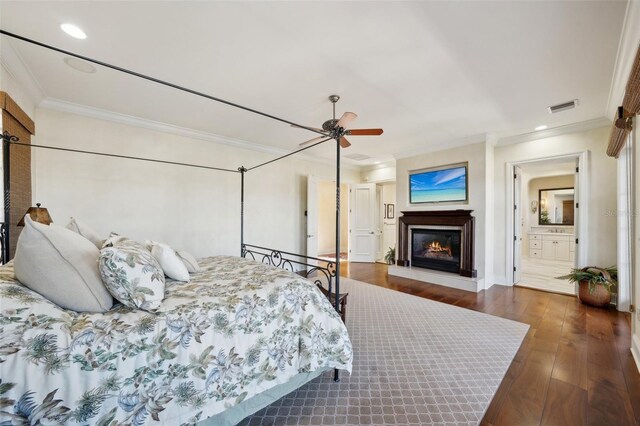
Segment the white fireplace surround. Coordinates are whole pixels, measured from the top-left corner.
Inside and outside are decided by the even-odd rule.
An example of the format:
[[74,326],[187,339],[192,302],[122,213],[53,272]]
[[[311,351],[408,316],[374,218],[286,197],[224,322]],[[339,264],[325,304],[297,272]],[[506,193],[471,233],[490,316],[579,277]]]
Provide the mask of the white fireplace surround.
[[389,265],[388,270],[389,275],[420,281],[427,283],[440,285],[473,292],[479,292],[485,289],[485,282],[484,278],[476,278],[464,277],[454,273],[432,270],[421,268],[403,267],[395,265]]

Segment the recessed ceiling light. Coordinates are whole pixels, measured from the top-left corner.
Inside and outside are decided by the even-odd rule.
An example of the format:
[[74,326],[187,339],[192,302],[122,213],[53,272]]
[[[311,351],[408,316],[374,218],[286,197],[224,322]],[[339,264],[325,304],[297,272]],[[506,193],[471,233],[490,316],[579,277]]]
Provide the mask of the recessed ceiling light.
[[375,161],[375,164],[379,164],[382,162],[378,161]]
[[75,38],[80,39],[86,39],[87,37],[83,30],[82,30],[78,27],[72,24],[68,23],[65,23],[60,26],[63,31],[69,35]]
[[536,127],[535,126],[535,131],[539,131],[547,129],[549,127],[546,125],[541,125]]
[[70,67],[78,71],[85,73],[96,73],[96,68],[92,64],[86,61],[73,57],[65,57],[64,62]]

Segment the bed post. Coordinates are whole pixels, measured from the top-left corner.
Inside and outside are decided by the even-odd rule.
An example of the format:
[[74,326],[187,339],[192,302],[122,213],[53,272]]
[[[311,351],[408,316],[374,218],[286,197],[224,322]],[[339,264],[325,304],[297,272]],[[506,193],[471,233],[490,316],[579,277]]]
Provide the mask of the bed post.
[[240,222],[240,227],[241,251],[240,256],[244,258],[244,248],[245,250],[244,243],[244,200],[245,172],[248,170],[243,166],[237,168],[241,175],[241,201]]
[[3,170],[3,181],[4,203],[4,220],[1,226],[0,233],[2,244],[1,263],[5,265],[9,260],[10,222],[10,146],[12,141],[17,141],[18,138],[10,135],[6,130],[2,135]]
[[[341,148],[340,141],[340,137],[336,137],[336,216],[336,233],[335,237],[336,245],[336,261],[335,303],[336,312],[340,313],[339,293],[340,295],[340,242],[341,230],[340,203],[341,181],[340,164]],[[334,382],[340,382],[339,373],[339,369],[334,369]]]

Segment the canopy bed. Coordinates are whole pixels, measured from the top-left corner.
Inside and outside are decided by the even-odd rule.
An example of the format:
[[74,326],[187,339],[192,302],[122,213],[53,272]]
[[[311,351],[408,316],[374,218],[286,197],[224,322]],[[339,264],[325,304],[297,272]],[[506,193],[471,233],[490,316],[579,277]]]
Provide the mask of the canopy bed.
[[340,259],[340,149],[348,145],[346,124],[355,114],[336,119],[334,99],[334,118],[326,128],[316,129],[180,86],[1,30],[0,34],[143,79],[320,134],[293,152],[251,167],[225,168],[34,144],[26,144],[7,132],[2,133],[5,223],[10,216],[10,158],[12,145],[204,169],[239,175],[240,187],[240,257],[218,256],[201,260],[203,267],[187,285],[167,279],[163,303],[152,313],[117,304],[105,313],[80,313],[63,309],[20,283],[15,277],[7,251],[12,235],[4,224],[1,229],[2,263],[0,270],[0,366],[0,423],[13,417],[34,419],[39,416],[49,421],[110,424],[113,420],[141,425],[152,420],[173,423],[233,424],[328,370],[334,369],[334,380],[339,381],[338,369],[351,369],[351,344],[340,314],[344,314],[344,299],[340,294],[340,263],[250,244],[245,241],[245,174],[331,140],[336,142],[336,259]]

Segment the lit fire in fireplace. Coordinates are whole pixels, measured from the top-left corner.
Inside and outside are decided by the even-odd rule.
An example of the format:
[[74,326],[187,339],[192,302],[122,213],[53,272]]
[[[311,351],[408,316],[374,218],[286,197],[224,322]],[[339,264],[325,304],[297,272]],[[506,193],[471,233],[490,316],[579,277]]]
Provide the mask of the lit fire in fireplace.
[[447,257],[452,257],[452,251],[451,247],[441,245],[439,241],[434,241],[424,245],[425,253],[425,257],[433,257],[440,258]]

